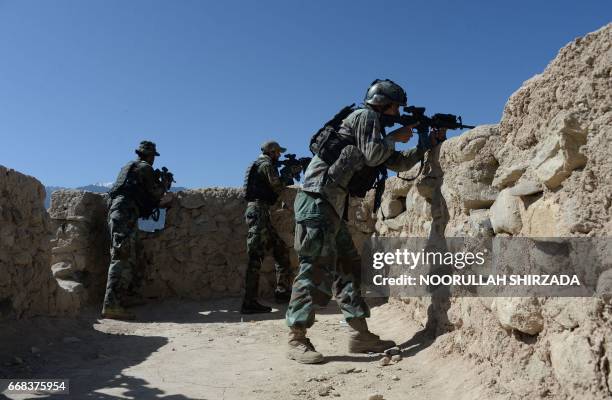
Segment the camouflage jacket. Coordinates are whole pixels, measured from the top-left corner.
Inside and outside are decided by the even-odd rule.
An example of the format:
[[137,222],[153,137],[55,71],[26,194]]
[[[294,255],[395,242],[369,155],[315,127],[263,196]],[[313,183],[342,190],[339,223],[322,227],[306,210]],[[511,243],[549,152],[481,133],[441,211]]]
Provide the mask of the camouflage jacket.
[[[353,112],[343,121],[339,130],[340,134],[354,136],[356,146],[363,156],[363,164],[370,166],[377,166],[383,164],[388,168],[397,172],[406,171],[412,168],[421,159],[423,152],[415,148],[403,152],[395,151],[395,142],[386,137],[386,133],[380,121],[379,114],[370,108],[362,108]],[[306,192],[317,193],[332,206],[339,216],[343,215],[348,193],[347,189],[328,178],[329,165],[318,156],[314,156],[305,173],[302,189]],[[309,215],[296,215],[296,219],[308,219]],[[359,168],[348,169],[353,172]]]
[[130,162],[123,167],[119,174],[115,183],[111,189],[110,193],[113,205],[117,203],[131,203],[139,209],[140,217],[145,216],[153,208],[157,207],[165,192],[165,188],[157,177],[153,168],[150,164],[142,160],[136,160]]

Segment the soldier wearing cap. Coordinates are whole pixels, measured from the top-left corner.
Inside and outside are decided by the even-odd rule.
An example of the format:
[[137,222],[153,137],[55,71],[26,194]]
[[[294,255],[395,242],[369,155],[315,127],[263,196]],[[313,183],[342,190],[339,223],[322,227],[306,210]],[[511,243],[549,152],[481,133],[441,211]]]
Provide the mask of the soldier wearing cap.
[[247,168],[244,185],[245,197],[248,203],[245,213],[245,217],[248,227],[247,244],[248,262],[245,281],[245,297],[240,311],[244,314],[262,313],[271,312],[271,308],[257,302],[259,283],[259,273],[266,251],[271,250],[275,259],[276,281],[275,298],[278,303],[283,303],[289,300],[291,292],[291,282],[290,261],[287,245],[278,235],[271,223],[269,207],[275,203],[279,195],[285,188],[286,184],[279,175],[276,166],[281,154],[287,150],[274,141],[267,141],[261,147],[262,154]]
[[161,155],[157,152],[155,143],[143,140],[135,151],[138,156],[137,160],[131,161],[122,168],[110,192],[110,206],[108,214],[108,222],[111,239],[111,257],[102,312],[102,318],[123,319],[131,319],[135,316],[124,308],[134,289],[134,276],[138,255],[138,218],[149,218],[157,208],[167,206],[172,197],[170,193],[166,193],[167,187],[156,174],[153,168],[155,157]]

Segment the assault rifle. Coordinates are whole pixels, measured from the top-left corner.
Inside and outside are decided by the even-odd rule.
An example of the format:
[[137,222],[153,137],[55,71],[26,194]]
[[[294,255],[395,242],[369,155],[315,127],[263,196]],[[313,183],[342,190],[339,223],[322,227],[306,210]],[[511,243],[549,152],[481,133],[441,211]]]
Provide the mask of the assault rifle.
[[[417,125],[415,128],[419,136],[417,147],[425,151],[431,149],[432,145],[431,140],[430,128],[436,129],[443,128],[452,130],[459,129],[471,129],[476,127],[462,124],[462,117],[451,114],[447,114],[437,113],[430,117],[425,115],[425,107],[406,106],[402,109],[407,113],[398,116],[392,117],[394,122],[404,126]],[[384,182],[386,178],[386,175],[376,187],[374,206],[375,210],[380,206],[385,186]],[[409,178],[405,178],[398,175],[400,179],[407,181],[415,180],[420,174],[423,168],[424,160],[422,157],[420,168],[415,177]],[[439,143],[447,138],[440,139],[436,138]]]
[[395,122],[405,126],[418,124],[415,128],[419,136],[417,147],[426,150],[431,148],[430,128],[445,128],[450,130],[461,129],[472,129],[476,126],[467,125],[463,125],[461,116],[457,116],[452,114],[445,114],[437,113],[430,117],[425,115],[425,107],[408,106],[403,108],[405,114],[395,117]]
[[166,192],[170,190],[172,183],[176,182],[175,181],[174,178],[174,174],[170,172],[169,171],[166,167],[162,167],[161,170],[159,169],[154,170],[155,178],[161,182]]
[[294,179],[299,182],[301,177],[301,173],[305,172],[311,160],[311,157],[302,157],[298,159],[295,154],[285,154],[283,160],[278,161],[277,166],[282,167],[280,170],[280,175],[285,181],[288,185],[292,185],[294,183]]
[[[175,181],[174,178],[174,174],[170,172],[165,166],[160,169],[155,169],[154,173],[155,179],[162,183],[165,192],[168,192],[170,190],[171,186]],[[149,219],[149,218],[153,219],[156,223],[160,217],[160,210],[159,206],[155,206],[151,210],[150,215],[144,219]]]

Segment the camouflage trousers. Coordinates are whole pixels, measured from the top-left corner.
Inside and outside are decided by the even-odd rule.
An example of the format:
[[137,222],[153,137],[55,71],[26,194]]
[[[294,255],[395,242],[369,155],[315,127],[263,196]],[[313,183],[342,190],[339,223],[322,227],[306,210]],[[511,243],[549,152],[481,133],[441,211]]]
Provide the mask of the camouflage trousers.
[[288,248],[285,242],[281,239],[272,225],[270,217],[269,207],[255,202],[249,202],[245,214],[245,219],[248,226],[247,245],[248,262],[245,281],[245,301],[255,300],[258,296],[259,280],[259,272],[266,252],[271,251],[275,260],[276,282],[276,293],[285,293],[291,289],[291,272]]
[[120,201],[115,201],[111,206],[108,216],[108,222],[111,239],[111,246],[110,253],[111,257],[108,274],[104,304],[106,306],[116,306],[121,305],[123,299],[133,288],[135,281],[134,277],[138,258],[138,210],[133,205]]
[[[346,320],[369,317],[370,311],[360,292],[361,260],[345,222],[340,219],[330,204],[310,193],[298,192],[295,205],[296,215],[295,247],[298,252],[300,266],[292,288],[292,293],[286,315],[287,325],[308,328],[313,325],[315,317],[315,306],[327,306],[333,294]],[[299,214],[302,210],[307,210],[308,219],[303,220]]]

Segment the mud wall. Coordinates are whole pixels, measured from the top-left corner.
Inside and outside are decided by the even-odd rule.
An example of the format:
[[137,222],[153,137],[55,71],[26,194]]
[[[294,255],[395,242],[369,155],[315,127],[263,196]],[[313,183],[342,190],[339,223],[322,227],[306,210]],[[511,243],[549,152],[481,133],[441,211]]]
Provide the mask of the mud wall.
[[[247,204],[240,198],[239,189],[222,188],[218,189],[191,190],[179,193],[172,206],[166,213],[165,228],[157,232],[143,234],[143,252],[145,264],[143,289],[146,297],[176,297],[201,299],[215,297],[240,295],[246,262],[245,242],[246,230],[242,215]],[[270,271],[266,266],[264,272]],[[269,281],[264,278],[263,282]]]
[[[157,232],[140,234],[143,238],[143,294],[147,297],[156,298],[175,297],[197,299],[242,295],[247,260],[246,245],[247,227],[244,218],[245,203],[241,189],[223,188],[211,188],[179,192],[166,216],[165,228]],[[286,244],[291,256],[291,263],[295,272],[298,265],[297,256],[293,248],[294,225],[293,208],[296,189],[290,188],[284,191],[280,199],[271,210],[272,224]],[[356,200],[351,207],[354,222],[351,226],[357,244],[363,241],[373,230],[373,222],[365,204]],[[260,276],[260,296],[270,296],[274,289],[275,277],[273,260],[270,253],[264,261]]]
[[50,266],[54,278],[58,285],[56,313],[72,315],[76,315],[85,307],[89,305],[100,305],[103,296],[109,260],[109,249],[110,243],[107,222],[107,195],[76,190],[61,190],[52,193],[49,211],[53,236],[51,241],[52,251]]
[[2,317],[19,317],[47,313],[53,306],[53,288],[50,270],[50,229],[49,218],[44,208],[44,198],[45,194],[43,185],[34,178],[0,165],[0,312]]
[[[145,298],[158,299],[173,297],[192,299],[238,296],[242,294],[247,260],[246,247],[247,226],[244,220],[245,203],[241,189],[223,188],[211,188],[178,192],[166,214],[164,228],[154,232],[139,232],[141,240],[140,261],[136,269],[137,280],[142,283],[139,289]],[[50,211],[53,230],[51,270],[61,289],[62,312],[75,314],[85,306],[100,304],[103,294],[109,260],[109,234],[106,220],[107,210],[107,195],[75,190],[63,190],[53,193]],[[298,269],[297,257],[293,248],[294,223],[293,206],[296,188],[288,188],[271,211],[272,222],[290,252],[293,270]],[[369,196],[366,200],[352,200],[349,208],[350,227],[358,247],[375,229],[371,211],[373,198]],[[267,296],[273,292],[275,279],[273,258],[269,254],[263,262],[260,279],[260,295]]]
[[[530,79],[508,100],[500,124],[479,127],[449,140],[430,154],[422,175],[414,181],[392,180],[376,224],[378,234],[385,236],[444,237],[484,237],[507,236],[550,237],[612,237],[612,24],[565,46],[543,73]],[[459,353],[498,370],[498,383],[518,398],[542,397],[603,399],[612,396],[612,375],[609,368],[612,355],[612,307],[609,297],[575,298],[447,298],[434,296],[426,298],[398,298],[404,310],[425,327],[440,335],[436,345],[441,353]],[[612,268],[609,254],[599,256],[600,269]],[[417,175],[415,170],[401,175],[406,177]]]

